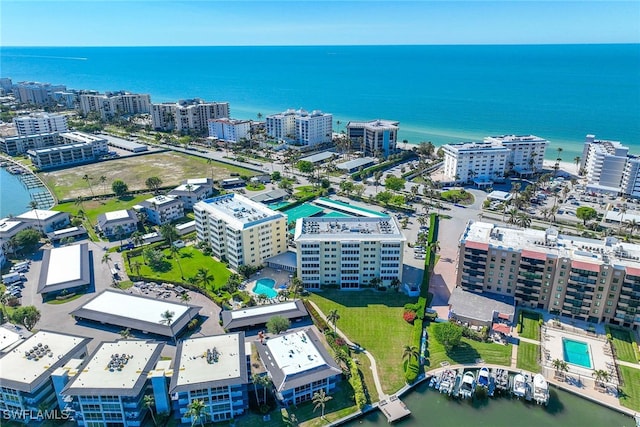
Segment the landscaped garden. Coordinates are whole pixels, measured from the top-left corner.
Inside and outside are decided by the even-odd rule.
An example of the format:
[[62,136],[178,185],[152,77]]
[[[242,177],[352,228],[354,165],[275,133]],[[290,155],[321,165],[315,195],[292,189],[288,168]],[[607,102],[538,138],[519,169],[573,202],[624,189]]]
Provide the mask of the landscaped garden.
[[[372,354],[376,361],[379,375],[383,389],[387,393],[395,392],[405,384],[402,368],[403,348],[411,339],[413,327],[403,319],[404,305],[415,300],[395,291],[381,291],[367,290],[356,292],[346,292],[338,290],[326,290],[320,293],[313,294],[308,298],[315,303],[326,316],[331,310],[337,310],[340,316],[336,326],[353,341],[359,344]],[[370,391],[375,389],[372,378],[365,374],[365,380]]]
[[521,310],[518,315],[518,333],[520,337],[536,340],[540,340],[540,314],[532,311]]
[[540,366],[538,362],[540,355],[540,346],[536,344],[520,341],[518,348],[517,361],[517,368],[525,370],[531,372],[536,373],[540,372]]
[[450,189],[452,190],[447,190],[440,193],[440,198],[443,200],[455,203],[469,204],[473,203],[474,199],[473,195],[469,192],[463,189]]
[[622,406],[638,411],[640,410],[640,369],[619,365],[619,369],[623,379],[624,385],[619,387],[620,391],[620,395],[619,399]]
[[607,326],[607,334],[611,336],[611,340],[614,348],[617,359],[627,362],[634,363],[638,363],[638,355],[637,344],[633,336],[633,332],[625,329],[618,328]]

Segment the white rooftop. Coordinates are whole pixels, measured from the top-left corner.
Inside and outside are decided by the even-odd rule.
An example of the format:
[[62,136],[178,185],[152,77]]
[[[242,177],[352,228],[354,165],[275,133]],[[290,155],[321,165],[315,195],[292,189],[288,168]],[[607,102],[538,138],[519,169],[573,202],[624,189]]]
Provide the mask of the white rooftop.
[[130,217],[129,214],[128,210],[119,210],[115,211],[107,212],[104,214],[107,221],[112,221],[126,219]]
[[234,193],[229,194],[205,200],[197,203],[196,206],[202,208],[217,218],[221,219],[234,228],[239,229],[243,229],[267,221],[286,217],[283,213],[272,210],[263,204],[252,200],[248,198]]
[[176,386],[239,378],[241,374],[241,363],[246,364],[246,360],[240,360],[240,345],[244,346],[244,340],[240,339],[240,333],[203,337],[183,341],[179,365]]
[[297,310],[296,302],[286,302],[282,303],[273,305],[262,305],[257,307],[253,307],[248,310],[235,310],[231,311],[231,315],[232,319],[238,319],[263,315],[268,314],[274,314],[280,312],[292,310]]
[[49,286],[64,283],[70,282],[82,279],[82,266],[81,253],[82,245],[70,245],[51,249],[50,258],[45,286]]
[[[0,384],[8,381],[12,381],[24,384],[30,384],[36,380],[47,371],[59,360],[63,358],[77,346],[81,344],[86,338],[46,331],[39,331],[33,335],[0,359],[0,366],[4,367],[0,371]],[[30,352],[29,356],[26,352]]]
[[160,344],[138,340],[120,340],[122,341],[102,343],[69,387],[73,389],[132,389],[138,380],[144,373],[144,368]]
[[93,135],[81,132],[66,132],[60,134],[60,136],[72,140],[82,143],[91,143],[97,141],[105,141],[104,137],[100,137]]
[[59,211],[34,209],[23,213],[15,217],[15,218],[19,219],[23,219],[39,221],[45,221],[55,216],[64,213]]
[[300,331],[274,338],[269,339],[266,344],[274,358],[274,360],[280,370],[287,376],[294,375],[303,372],[325,365],[325,361],[318,350],[305,331]]
[[158,195],[158,196],[153,197],[145,200],[145,202],[152,206],[155,204],[157,206],[163,206],[163,205],[175,202],[177,199],[171,196]]
[[443,149],[457,152],[466,151],[470,151],[474,152],[479,151],[499,151],[507,153],[511,151],[508,148],[504,147],[501,142],[462,142],[458,143],[454,143],[448,144],[443,145]]
[[[190,192],[194,193],[198,192],[201,187],[201,186],[197,184],[193,184],[187,183],[189,184],[181,184],[173,189],[172,191],[181,192]],[[186,185],[190,185],[191,187],[189,190]]]
[[402,233],[395,219],[391,217],[362,217],[358,218],[352,217],[341,218],[323,217],[317,218],[315,217],[299,218],[296,223],[295,240],[301,240],[306,239],[315,241],[322,240],[381,240],[405,241],[406,239]]
[[185,183],[187,184],[196,185],[205,185],[209,184],[209,178],[193,178],[191,179],[187,179]]
[[486,142],[513,143],[511,142],[549,142],[544,139],[534,135],[500,135],[498,136],[493,136],[485,137],[484,140]]
[[1,219],[0,220],[0,233],[6,233],[19,226],[23,222],[19,221],[13,220],[9,218],[3,218]]
[[10,330],[9,328],[5,327],[0,327],[0,352],[16,343],[21,340],[22,336],[14,330]]
[[103,292],[81,308],[85,309],[100,312],[116,316],[120,316],[141,321],[153,323],[159,323],[162,319],[161,314],[168,310],[174,312],[174,321],[178,319],[185,314],[190,307],[184,304],[174,303],[168,301],[133,297],[128,294],[119,292]]

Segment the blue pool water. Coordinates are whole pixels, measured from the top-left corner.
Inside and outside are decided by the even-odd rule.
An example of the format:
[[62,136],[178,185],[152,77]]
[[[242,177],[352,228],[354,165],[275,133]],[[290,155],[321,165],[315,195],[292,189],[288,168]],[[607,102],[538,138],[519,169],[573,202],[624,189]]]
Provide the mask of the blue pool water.
[[257,281],[255,287],[254,285],[253,292],[256,294],[263,294],[270,298],[276,298],[278,292],[272,288],[275,284],[275,280],[268,278],[262,278]]
[[563,338],[563,348],[564,358],[566,362],[576,365],[584,367],[590,369],[592,368],[591,363],[588,345],[584,342],[571,340],[572,339]]

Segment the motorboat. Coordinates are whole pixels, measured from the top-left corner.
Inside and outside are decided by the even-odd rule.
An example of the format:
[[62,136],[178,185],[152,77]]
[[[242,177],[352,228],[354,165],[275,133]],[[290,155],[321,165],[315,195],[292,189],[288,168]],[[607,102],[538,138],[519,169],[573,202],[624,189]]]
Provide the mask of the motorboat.
[[475,392],[476,380],[474,374],[470,371],[466,371],[463,375],[459,393],[462,398],[471,398]]
[[538,373],[533,378],[533,398],[537,404],[547,405],[549,398],[549,389],[548,384],[546,380],[543,375]]
[[524,375],[520,373],[519,373],[514,376],[513,380],[512,391],[513,395],[519,398],[525,397],[526,393],[526,385]]
[[490,373],[488,367],[484,367],[480,369],[478,376],[478,383],[481,387],[486,388],[487,388],[488,390]]

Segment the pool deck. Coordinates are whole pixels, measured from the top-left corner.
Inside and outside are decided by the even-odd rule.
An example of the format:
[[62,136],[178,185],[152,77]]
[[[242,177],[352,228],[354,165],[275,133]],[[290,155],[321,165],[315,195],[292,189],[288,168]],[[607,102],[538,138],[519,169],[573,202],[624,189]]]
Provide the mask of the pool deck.
[[291,279],[290,275],[293,276],[293,274],[287,271],[282,270],[278,270],[267,267],[250,277],[246,284],[246,290],[254,295],[253,290],[255,286],[257,281],[262,278],[269,278],[275,280],[274,290],[278,291],[280,286],[283,284],[288,284]]

